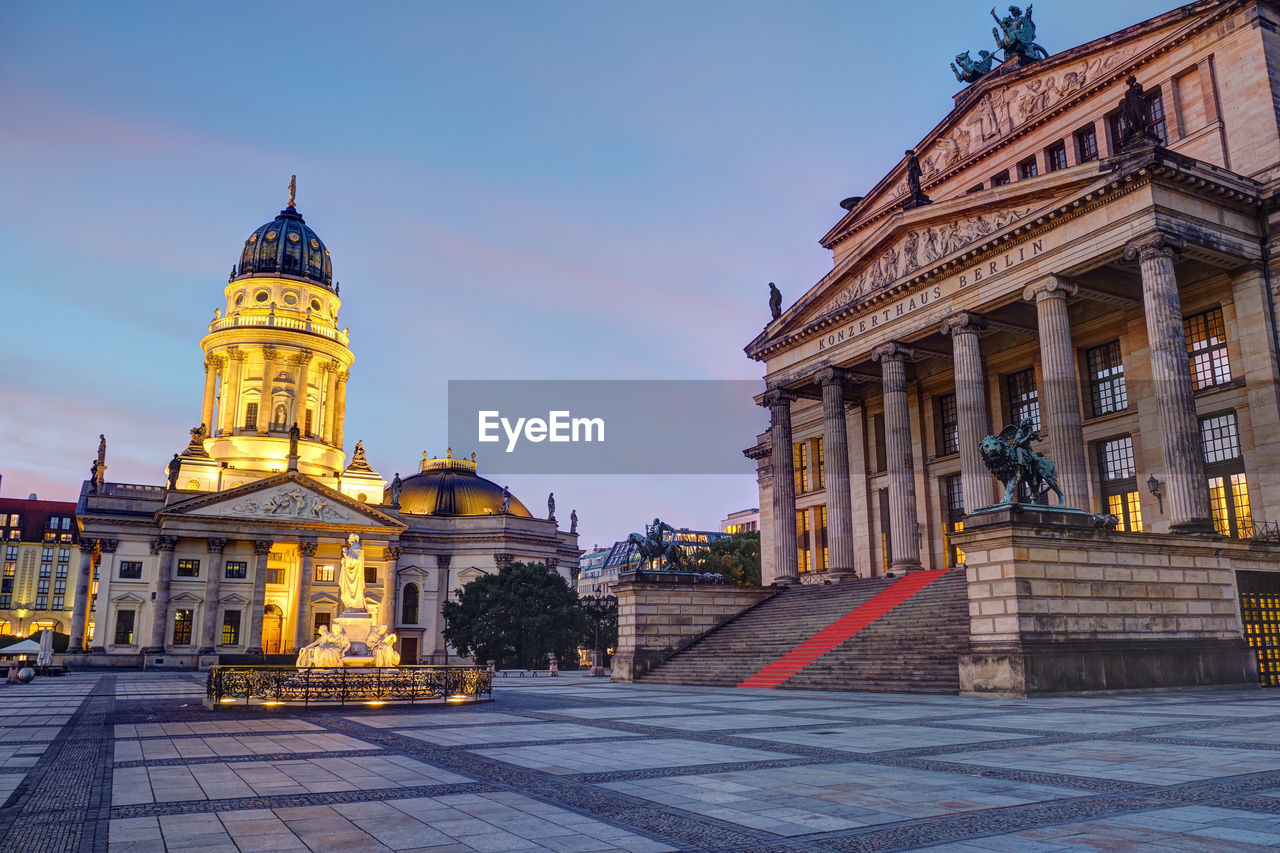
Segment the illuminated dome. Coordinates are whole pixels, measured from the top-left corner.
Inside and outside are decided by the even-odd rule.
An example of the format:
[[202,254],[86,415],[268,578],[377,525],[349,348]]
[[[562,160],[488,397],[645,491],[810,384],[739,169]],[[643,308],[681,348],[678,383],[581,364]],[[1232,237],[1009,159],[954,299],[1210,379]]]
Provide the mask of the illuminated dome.
[[[476,516],[501,514],[503,487],[478,476],[474,460],[447,458],[428,459],[424,453],[420,472],[402,480],[400,499],[400,511],[415,514],[445,516]],[[510,495],[508,514],[520,517],[532,517],[531,513],[514,495]]]
[[295,207],[291,182],[289,204],[271,221],[257,228],[244,242],[238,267],[233,270],[232,279],[254,276],[288,276],[306,279],[332,288],[332,267],[328,250],[315,232],[307,225]]

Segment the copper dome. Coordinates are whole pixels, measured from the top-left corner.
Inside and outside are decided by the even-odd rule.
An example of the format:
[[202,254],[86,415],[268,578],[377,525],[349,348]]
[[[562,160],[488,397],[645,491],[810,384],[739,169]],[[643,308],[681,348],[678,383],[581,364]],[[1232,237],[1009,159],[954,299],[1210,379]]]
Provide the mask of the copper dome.
[[[470,516],[501,515],[503,487],[477,475],[475,462],[464,459],[445,458],[441,459],[424,459],[419,473],[403,479],[399,503],[401,511],[413,514],[444,516]],[[530,518],[533,514],[513,495],[509,495],[508,515]]]

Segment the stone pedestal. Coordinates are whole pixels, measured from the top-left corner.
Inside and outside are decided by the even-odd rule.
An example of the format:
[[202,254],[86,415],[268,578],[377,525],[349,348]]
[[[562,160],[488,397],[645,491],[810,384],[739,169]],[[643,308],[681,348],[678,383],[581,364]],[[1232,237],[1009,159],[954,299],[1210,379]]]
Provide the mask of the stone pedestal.
[[960,661],[961,690],[966,694],[1026,696],[1038,694],[1115,691],[1224,685],[1258,687],[1257,658],[1243,638],[1238,613],[1235,573],[1240,570],[1280,572],[1280,546],[1208,536],[1119,533],[1092,529],[1088,516],[1022,507],[1022,513],[1007,508],[966,517],[966,528],[952,539],[966,553],[971,649]]
[[372,616],[365,611],[347,611],[333,619],[333,628],[341,625],[351,645],[343,659],[343,666],[373,666],[373,657],[366,644],[367,637],[374,627]]

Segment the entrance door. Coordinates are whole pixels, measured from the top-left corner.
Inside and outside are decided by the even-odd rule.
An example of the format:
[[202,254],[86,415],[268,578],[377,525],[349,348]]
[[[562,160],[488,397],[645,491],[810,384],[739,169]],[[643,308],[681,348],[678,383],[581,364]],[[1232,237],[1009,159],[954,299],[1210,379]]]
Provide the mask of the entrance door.
[[401,663],[405,665],[416,665],[418,661],[418,638],[403,638],[400,640],[401,648]]
[[264,652],[268,654],[281,654],[281,643],[283,616],[280,610],[274,605],[268,605],[264,608],[263,631],[262,639]]
[[1280,574],[1253,572],[1238,572],[1237,579],[1241,604],[1242,625],[1245,637],[1258,656],[1260,682],[1263,687],[1280,687]]

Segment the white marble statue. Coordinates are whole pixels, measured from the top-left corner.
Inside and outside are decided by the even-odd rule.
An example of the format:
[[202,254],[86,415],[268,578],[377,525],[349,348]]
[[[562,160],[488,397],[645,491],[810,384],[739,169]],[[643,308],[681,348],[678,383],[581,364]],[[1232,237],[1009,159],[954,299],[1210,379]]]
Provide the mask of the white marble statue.
[[378,667],[394,667],[400,664],[400,656],[395,647],[398,637],[393,633],[387,633],[387,625],[379,625],[371,631],[366,641],[367,646],[374,659],[374,665]]
[[320,625],[318,636],[314,641],[298,650],[296,666],[301,668],[316,666],[316,656],[318,651],[322,646],[330,641],[330,633],[327,625]]
[[356,611],[363,612],[365,608],[365,562],[364,553],[358,534],[352,533],[348,539],[348,545],[343,548],[342,552],[340,586],[340,601],[346,612]]

